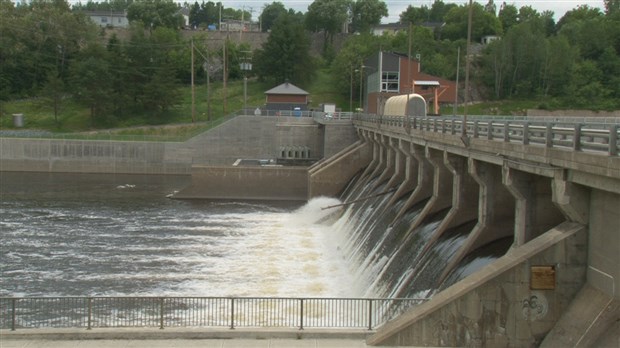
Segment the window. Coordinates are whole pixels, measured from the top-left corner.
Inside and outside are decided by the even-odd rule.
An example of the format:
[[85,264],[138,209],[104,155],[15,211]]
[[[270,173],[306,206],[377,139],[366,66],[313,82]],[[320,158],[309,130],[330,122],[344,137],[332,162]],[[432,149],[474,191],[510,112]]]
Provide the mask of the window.
[[107,23],[108,19],[107,17],[101,17],[101,23]]
[[399,79],[398,72],[382,72],[381,91],[384,92],[399,92]]

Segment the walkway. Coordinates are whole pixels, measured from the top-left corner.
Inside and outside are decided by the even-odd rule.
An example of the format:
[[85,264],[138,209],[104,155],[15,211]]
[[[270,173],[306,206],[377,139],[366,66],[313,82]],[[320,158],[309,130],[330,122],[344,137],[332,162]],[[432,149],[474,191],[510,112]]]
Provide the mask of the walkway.
[[288,330],[266,329],[257,330],[247,329],[224,330],[180,328],[168,328],[161,330],[154,328],[125,328],[87,330],[83,329],[25,329],[14,331],[0,330],[0,348],[200,348],[341,348],[360,348],[371,347],[366,345],[365,338],[373,332],[359,330]]

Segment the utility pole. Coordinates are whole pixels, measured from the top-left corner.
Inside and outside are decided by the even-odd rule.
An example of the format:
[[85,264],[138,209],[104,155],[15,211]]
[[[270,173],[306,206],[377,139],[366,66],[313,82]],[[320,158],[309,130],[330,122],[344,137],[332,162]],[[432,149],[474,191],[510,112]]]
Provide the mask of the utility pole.
[[457,58],[456,77],[456,83],[455,100],[453,110],[453,116],[456,116],[457,112],[458,102],[459,80],[460,64],[460,47],[458,47],[457,50]]
[[466,142],[467,136],[467,108],[469,100],[469,73],[470,69],[471,45],[472,17],[473,9],[472,0],[469,0],[468,20],[467,35],[466,62],[465,81],[465,98],[464,113],[462,130],[462,139],[467,147],[468,143]]
[[229,37],[228,36],[228,31],[227,33],[227,37],[224,43],[223,50],[223,57],[224,55],[223,64],[223,88],[224,92],[223,99],[223,111],[226,116],[227,112],[227,74],[228,70],[227,55],[227,46]]
[[195,121],[195,115],[196,111],[195,106],[195,88],[194,77],[195,73],[194,64],[194,41],[192,36],[191,43],[191,83],[192,105],[192,123],[196,122]]

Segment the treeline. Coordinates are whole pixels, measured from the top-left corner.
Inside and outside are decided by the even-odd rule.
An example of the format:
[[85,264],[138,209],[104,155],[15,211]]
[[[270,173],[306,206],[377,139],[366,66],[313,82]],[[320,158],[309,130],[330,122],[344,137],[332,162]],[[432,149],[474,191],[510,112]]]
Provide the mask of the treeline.
[[[182,38],[177,20],[179,6],[171,0],[112,0],[103,4],[112,10],[126,10],[131,24],[127,38],[109,37],[79,10],[72,9],[65,0],[36,0],[18,5],[9,0],[0,0],[0,101],[35,96],[44,99],[57,116],[63,101],[72,98],[88,108],[94,124],[146,114],[161,117],[181,101],[179,87],[190,83],[192,42]],[[620,0],[606,0],[606,11],[582,5],[567,13],[556,23],[551,12],[539,13],[530,7],[502,6],[498,11],[490,0],[486,5],[474,3],[472,10],[472,42],[479,43],[483,36],[492,35],[498,39],[471,52],[473,90],[484,99],[516,99],[541,100],[541,107],[562,108],[620,109]],[[362,67],[366,58],[380,50],[410,53],[421,60],[422,72],[454,80],[459,69],[462,83],[465,65],[468,7],[435,1],[431,6],[410,7],[400,15],[405,28],[412,27],[395,35],[374,36],[370,29],[388,14],[384,3],[378,0],[315,0],[304,14],[286,8],[278,1],[265,6],[259,17],[263,29],[271,33],[262,48],[251,53],[254,75],[270,86],[288,80],[304,88],[312,81],[316,68],[331,69],[332,84],[345,96],[358,89],[363,75],[370,72]],[[248,47],[225,41],[226,50],[207,50],[208,30],[194,34],[195,80],[204,83],[207,74],[214,79],[243,77],[238,64],[250,55]],[[323,32],[325,44],[321,57],[310,55],[309,32]],[[331,43],[334,35],[343,31],[355,32],[337,52]],[[210,5],[204,2],[197,7],[208,9]],[[87,3],[84,8],[94,8],[94,3]]]
[[[474,3],[472,9],[472,48],[471,93],[485,100],[519,99],[524,100],[539,100],[541,108],[554,108],[620,109],[620,0],[605,0],[606,11],[586,6],[579,6],[568,12],[556,23],[551,12],[538,12],[529,6],[518,8],[504,4],[498,11],[491,0],[485,5]],[[331,65],[332,73],[341,90],[347,94],[351,79],[354,86],[359,78],[359,68],[366,57],[380,49],[408,53],[410,39],[412,44],[412,56],[419,57],[423,72],[453,80],[457,78],[457,61],[460,66],[460,81],[464,81],[467,29],[469,6],[452,4],[435,1],[432,6],[410,7],[400,15],[402,23],[413,23],[412,35],[406,30],[392,37],[355,36],[339,51]],[[483,46],[480,41],[486,36],[495,36],[497,40]]]
[[[70,97],[89,109],[93,125],[113,125],[115,121],[130,117],[148,115],[159,118],[181,101],[180,85],[189,84],[191,77],[191,42],[183,39],[174,23],[165,19],[148,26],[138,17],[133,19],[127,40],[120,41],[115,34],[106,40],[103,31],[79,11],[72,11],[65,1],[36,1],[15,7],[10,0],[0,0],[0,30],[2,38],[0,42],[0,101],[36,96],[41,98],[54,112],[56,120],[63,103]],[[211,79],[221,79],[223,72],[223,50],[209,53],[206,47],[207,37],[197,37],[195,41],[196,55],[203,54],[196,62],[195,77],[204,82],[208,71]],[[235,78],[242,76],[238,64],[242,57],[240,52],[247,51],[248,47],[227,42],[228,77]],[[172,16],[172,11],[162,10]]]

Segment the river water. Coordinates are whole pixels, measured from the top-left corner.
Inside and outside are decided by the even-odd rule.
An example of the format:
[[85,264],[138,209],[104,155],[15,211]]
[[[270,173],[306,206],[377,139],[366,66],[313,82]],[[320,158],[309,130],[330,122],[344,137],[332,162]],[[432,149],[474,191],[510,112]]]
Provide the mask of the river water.
[[329,211],[320,208],[338,203],[333,199],[321,198],[307,203],[208,201],[182,201],[165,198],[169,194],[188,185],[191,179],[186,176],[168,176],[14,173],[0,172],[0,296],[239,296],[352,297],[362,293],[351,287],[350,272],[338,245],[340,239],[329,227],[319,223]]

